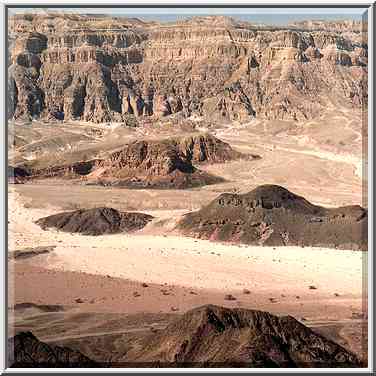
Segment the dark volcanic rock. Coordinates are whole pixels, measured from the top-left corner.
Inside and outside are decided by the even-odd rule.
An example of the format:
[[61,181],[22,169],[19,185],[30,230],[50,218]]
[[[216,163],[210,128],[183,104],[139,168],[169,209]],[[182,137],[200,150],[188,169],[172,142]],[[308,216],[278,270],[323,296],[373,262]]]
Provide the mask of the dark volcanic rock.
[[43,229],[54,228],[62,231],[76,233],[81,233],[85,235],[97,235],[136,231],[144,227],[153,217],[149,215],[141,213],[121,212],[111,208],[102,207],[102,208],[85,209],[61,213],[42,218],[35,222]]
[[31,332],[21,332],[8,340],[9,366],[14,368],[57,367],[71,368],[72,367],[98,367],[97,363],[91,360],[80,352],[65,347],[51,346],[38,340]]
[[147,339],[141,348],[137,350],[129,350],[129,359],[139,351],[136,361],[160,363],[160,365],[169,364],[180,366],[200,366],[213,367],[217,366],[238,367],[361,367],[358,358],[340,346],[316,333],[290,316],[278,317],[266,312],[242,309],[230,309],[212,305],[208,305],[188,311],[164,330]]
[[282,187],[274,185],[263,185],[246,194],[241,195],[225,193],[197,212],[186,214],[177,226],[185,234],[213,240],[239,242],[249,244],[275,246],[288,245],[334,247],[344,249],[367,250],[367,227],[368,219],[367,210],[359,206],[348,206],[330,209],[314,205],[303,198],[290,192]]
[[8,259],[12,259],[16,260],[29,258],[43,254],[47,254],[53,251],[56,246],[39,246],[41,247],[27,248],[17,250],[8,253]]

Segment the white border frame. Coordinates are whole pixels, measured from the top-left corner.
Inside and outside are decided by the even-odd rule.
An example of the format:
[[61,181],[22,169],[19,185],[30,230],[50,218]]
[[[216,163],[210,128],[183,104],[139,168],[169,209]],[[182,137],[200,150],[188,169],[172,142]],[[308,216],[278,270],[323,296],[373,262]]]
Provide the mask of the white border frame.
[[[368,69],[368,145],[368,213],[369,217],[368,228],[368,258],[367,262],[368,278],[368,368],[351,368],[345,369],[321,368],[275,369],[255,368],[251,369],[223,368],[118,368],[61,368],[57,369],[47,368],[15,368],[11,369],[5,368],[6,362],[6,337],[7,327],[4,311],[1,311],[2,322],[0,336],[3,339],[0,344],[0,372],[9,373],[96,373],[190,373],[194,372],[211,373],[322,373],[372,373],[374,369],[374,350],[372,346],[374,342],[373,322],[374,305],[373,268],[374,264],[373,247],[373,178],[373,149],[374,135],[373,126],[374,122],[373,103],[374,57],[375,53],[373,44],[375,3],[360,1],[332,0],[329,5],[326,0],[318,0],[304,4],[305,7],[310,6],[314,7],[331,5],[340,9],[341,6],[352,5],[363,6],[368,9],[368,52],[369,56]],[[298,0],[292,0],[288,2],[281,0],[265,0],[261,2],[254,3],[249,0],[236,0],[236,3],[226,0],[192,0],[179,2],[178,0],[149,0],[127,1],[121,0],[114,3],[106,4],[106,6],[135,5],[151,6],[166,5],[205,5],[213,6],[218,5],[248,5],[264,7],[269,7],[281,5],[289,5],[299,7],[302,2]],[[6,269],[7,231],[7,186],[6,151],[7,143],[5,126],[7,122],[4,122],[0,137],[1,143],[1,162],[5,170],[1,176],[1,205],[3,209],[0,216],[1,229],[0,236],[3,241],[3,253],[0,262],[5,284],[1,290],[0,296],[3,308],[7,309],[6,297],[7,281]],[[8,1],[0,0],[2,25],[5,25],[5,6],[20,5],[30,6],[34,5],[45,6],[52,5],[66,7],[70,5],[97,6],[103,5],[103,2],[96,0],[83,0],[79,1],[69,0],[62,1],[52,0],[38,0]],[[6,85],[6,65],[5,41],[6,35],[2,26],[1,31],[0,54],[3,65],[2,73],[3,81],[0,92],[0,112],[3,116],[4,121],[6,117],[5,99]]]

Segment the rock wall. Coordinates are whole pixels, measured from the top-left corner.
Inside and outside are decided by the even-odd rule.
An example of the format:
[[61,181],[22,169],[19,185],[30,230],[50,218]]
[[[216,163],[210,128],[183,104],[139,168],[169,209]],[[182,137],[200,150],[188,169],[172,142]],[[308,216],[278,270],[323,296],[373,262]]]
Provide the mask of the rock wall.
[[162,117],[180,112],[187,117],[195,115],[221,122],[248,121],[253,118],[306,120],[318,116],[329,100],[354,109],[367,104],[367,83],[368,45],[358,23],[297,24],[290,27],[256,27],[251,24],[224,17],[195,17],[175,24],[149,23],[134,19],[54,14],[16,16],[10,20],[10,34],[11,44],[9,74],[10,107],[8,111],[9,117],[17,119],[50,118],[103,122],[123,121],[125,115]]

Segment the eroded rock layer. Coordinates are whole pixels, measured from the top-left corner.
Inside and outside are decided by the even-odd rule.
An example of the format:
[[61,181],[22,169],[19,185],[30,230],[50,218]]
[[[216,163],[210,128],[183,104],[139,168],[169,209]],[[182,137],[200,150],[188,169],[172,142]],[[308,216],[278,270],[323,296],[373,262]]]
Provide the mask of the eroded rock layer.
[[175,23],[144,22],[138,19],[53,13],[18,15],[10,18],[10,36],[9,83],[10,103],[7,116],[17,119],[37,118],[67,120],[75,119],[94,122],[121,122],[127,114],[148,117],[159,117],[181,112],[185,116],[197,115],[218,121],[248,121],[253,118],[306,120],[316,117],[329,102],[349,108],[360,108],[367,103],[367,76],[368,48],[366,33],[359,22],[337,23],[304,23],[283,27],[259,27],[227,17],[196,17]]

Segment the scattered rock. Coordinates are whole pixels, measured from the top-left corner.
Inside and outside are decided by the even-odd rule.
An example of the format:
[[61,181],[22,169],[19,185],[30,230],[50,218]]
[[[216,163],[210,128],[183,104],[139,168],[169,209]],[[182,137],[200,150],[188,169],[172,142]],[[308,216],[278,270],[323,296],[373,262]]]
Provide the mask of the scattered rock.
[[26,248],[18,250],[16,250],[12,252],[8,252],[8,259],[11,260],[19,260],[29,258],[43,254],[47,254],[53,251],[56,247],[57,246],[41,246],[37,247],[31,248]]
[[366,312],[352,312],[351,318],[353,319],[357,319],[366,320],[368,319],[368,313]]
[[233,301],[237,300],[236,297],[232,296],[234,295],[228,294],[226,296],[225,294],[224,300]]

